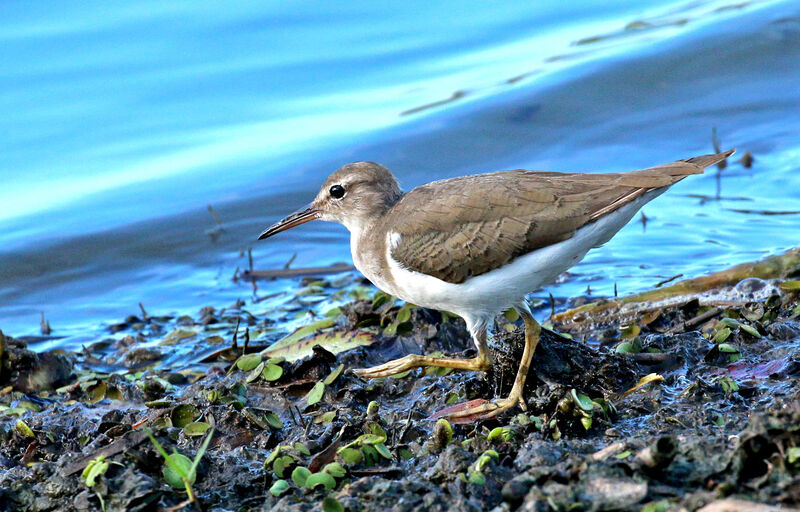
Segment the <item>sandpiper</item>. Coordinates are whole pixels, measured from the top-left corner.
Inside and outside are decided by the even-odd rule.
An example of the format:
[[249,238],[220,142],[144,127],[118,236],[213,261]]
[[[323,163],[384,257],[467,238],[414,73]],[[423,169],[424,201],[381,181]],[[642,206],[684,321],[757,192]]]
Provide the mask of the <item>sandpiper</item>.
[[476,404],[452,414],[452,419],[488,419],[518,404],[524,409],[523,389],[541,329],[526,303],[525,295],[551,282],[560,274],[579,262],[589,250],[609,241],[642,206],[685,177],[703,173],[704,168],[728,158],[735,150],[695,157],[633,172],[592,174],[513,170],[473,175],[432,182],[403,193],[390,170],[374,162],[356,162],[341,167],[327,178],[313,202],[263,231],[259,240],[314,219],[339,222],[349,229],[353,263],[377,288],[415,305],[455,313],[464,319],[478,351],[472,359],[437,358],[412,354],[372,368],[356,370],[357,375],[367,378],[385,377],[419,367],[434,366],[476,371],[488,369],[492,363],[487,343],[487,329],[497,314],[513,307],[518,311],[525,324],[525,348],[510,396],[492,401],[480,400]]

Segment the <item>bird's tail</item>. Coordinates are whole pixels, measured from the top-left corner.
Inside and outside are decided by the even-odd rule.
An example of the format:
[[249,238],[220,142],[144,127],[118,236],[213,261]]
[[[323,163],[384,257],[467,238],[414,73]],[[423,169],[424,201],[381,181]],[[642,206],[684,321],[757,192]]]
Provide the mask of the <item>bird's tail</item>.
[[681,161],[693,164],[703,169],[719,162],[729,157],[735,152],[735,148],[726,151],[714,154],[710,154],[689,158]]

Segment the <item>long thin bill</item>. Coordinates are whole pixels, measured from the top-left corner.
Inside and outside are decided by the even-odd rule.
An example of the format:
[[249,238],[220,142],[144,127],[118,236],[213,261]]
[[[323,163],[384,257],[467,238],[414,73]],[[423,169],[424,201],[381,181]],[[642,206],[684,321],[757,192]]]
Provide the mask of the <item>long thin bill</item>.
[[258,239],[261,240],[265,239],[278,233],[291,228],[319,218],[319,211],[311,207],[307,207],[290,215],[268,228],[259,235]]

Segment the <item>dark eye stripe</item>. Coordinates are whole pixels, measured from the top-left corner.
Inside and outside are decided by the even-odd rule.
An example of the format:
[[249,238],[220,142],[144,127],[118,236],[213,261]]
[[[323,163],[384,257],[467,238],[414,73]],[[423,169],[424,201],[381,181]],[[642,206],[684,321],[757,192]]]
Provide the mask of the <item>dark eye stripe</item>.
[[341,199],[345,194],[345,189],[340,185],[335,185],[331,187],[329,191],[331,196],[336,199]]

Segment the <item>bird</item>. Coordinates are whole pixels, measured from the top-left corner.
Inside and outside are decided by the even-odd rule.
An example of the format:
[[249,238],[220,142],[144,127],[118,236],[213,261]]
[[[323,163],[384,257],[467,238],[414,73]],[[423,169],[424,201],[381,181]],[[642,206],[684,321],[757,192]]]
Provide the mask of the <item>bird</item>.
[[525,410],[523,390],[541,330],[526,301],[526,295],[554,281],[557,276],[579,262],[591,250],[609,241],[643,206],[686,177],[703,173],[706,167],[724,161],[735,149],[719,153],[698,156],[644,169],[618,173],[587,173],[511,170],[469,175],[434,181],[403,192],[393,174],[381,164],[365,161],[346,164],[326,178],[313,202],[262,231],[259,241],[315,219],[340,223],[350,231],[350,247],[355,267],[379,289],[414,305],[453,313],[463,318],[477,350],[476,356],[468,359],[435,357],[413,354],[373,367],[353,371],[364,379],[386,377],[421,367],[442,367],[470,371],[485,371],[493,364],[486,336],[495,316],[514,307],[524,322],[525,346],[511,392],[503,398],[473,400],[463,408],[448,415],[451,419],[483,420],[492,418],[518,405]]

